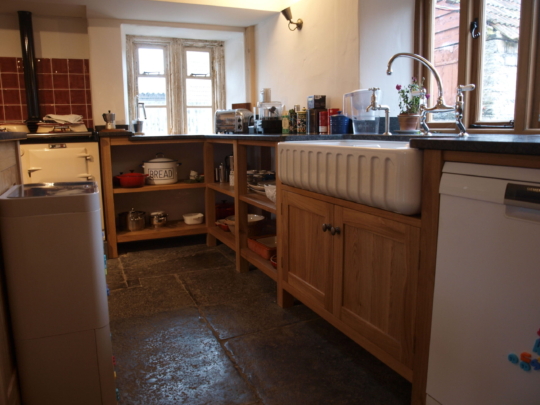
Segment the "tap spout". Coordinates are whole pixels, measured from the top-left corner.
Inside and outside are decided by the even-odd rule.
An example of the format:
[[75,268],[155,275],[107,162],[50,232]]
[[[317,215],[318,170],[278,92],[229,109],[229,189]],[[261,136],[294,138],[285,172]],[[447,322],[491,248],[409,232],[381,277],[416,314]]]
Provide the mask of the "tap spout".
[[398,53],[392,56],[388,62],[387,71],[387,75],[392,75],[392,65],[395,59],[402,57],[410,58],[417,61],[421,63],[428,68],[435,78],[438,88],[438,96],[436,105],[430,108],[424,107],[423,110],[429,112],[438,112],[453,111],[455,107],[446,105],[444,98],[444,94],[442,82],[440,76],[435,68],[428,60],[421,56],[416,54],[408,53]]

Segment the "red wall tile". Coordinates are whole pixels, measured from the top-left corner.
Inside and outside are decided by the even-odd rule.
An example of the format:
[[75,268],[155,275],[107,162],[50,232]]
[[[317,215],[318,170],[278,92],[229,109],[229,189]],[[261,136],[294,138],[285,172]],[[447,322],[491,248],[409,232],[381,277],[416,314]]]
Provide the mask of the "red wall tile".
[[53,89],[53,85],[52,74],[37,74],[38,78],[38,88],[41,89]]
[[5,120],[8,121],[20,121],[23,119],[22,112],[22,105],[4,105],[5,116]]
[[[90,84],[89,73],[89,61],[85,59],[55,59],[41,58],[36,60],[36,68],[38,79],[38,93],[41,115],[54,114],[62,115],[73,114],[79,114],[83,116],[84,122],[88,128],[93,128]],[[19,122],[27,118],[26,97],[22,58],[0,57],[0,121]]]
[[71,110],[70,105],[61,105],[57,104],[56,106],[55,104],[56,114],[61,115],[67,115],[71,114]]
[[20,90],[18,89],[4,89],[3,92],[3,99],[5,104],[8,105],[14,105],[18,104],[19,105],[23,103],[21,103],[20,94]]
[[64,74],[53,74],[53,85],[55,90],[58,89],[69,89],[69,84],[68,75]]
[[40,111],[43,116],[45,116],[51,114],[56,114],[56,109],[55,105],[44,104],[40,104]]
[[78,73],[80,74],[84,73],[84,63],[82,59],[69,59],[68,62],[68,70],[70,74],[74,73]]
[[18,74],[16,73],[1,73],[0,77],[1,79],[2,88],[7,89],[19,89],[19,85]]
[[36,69],[37,73],[52,73],[51,59],[40,58],[42,59],[36,59]]
[[55,104],[70,104],[69,90],[54,90],[54,96]]
[[80,74],[70,74],[69,77],[69,88],[72,89],[85,89],[85,84],[84,75]]
[[86,113],[86,106],[84,105],[76,105],[72,104],[71,107],[71,113],[74,114],[82,115],[84,117]]
[[9,72],[14,73],[18,72],[17,71],[17,58],[1,57],[0,58],[0,72],[9,73]]
[[24,66],[22,58],[16,58],[16,66],[17,72],[22,73],[24,73]]
[[[85,105],[86,103],[86,94],[85,90],[70,90],[70,100],[71,104],[81,104]],[[86,111],[83,115],[84,116],[86,115]]]
[[52,59],[52,73],[68,73],[68,63],[67,59]]
[[38,90],[40,103],[47,104],[54,104],[54,95],[53,90]]

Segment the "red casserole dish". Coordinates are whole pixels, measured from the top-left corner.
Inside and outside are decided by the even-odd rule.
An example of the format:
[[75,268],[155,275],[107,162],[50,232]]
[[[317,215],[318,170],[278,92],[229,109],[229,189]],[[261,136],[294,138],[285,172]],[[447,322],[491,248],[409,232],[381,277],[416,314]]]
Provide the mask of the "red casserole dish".
[[120,183],[120,186],[124,188],[129,188],[142,187],[145,183],[145,179],[149,174],[135,173],[127,173],[116,176]]

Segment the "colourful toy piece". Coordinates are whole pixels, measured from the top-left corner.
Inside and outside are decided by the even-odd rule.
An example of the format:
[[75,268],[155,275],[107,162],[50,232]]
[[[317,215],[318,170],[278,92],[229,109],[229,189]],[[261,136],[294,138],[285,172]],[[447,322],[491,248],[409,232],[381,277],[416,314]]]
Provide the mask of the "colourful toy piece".
[[540,328],[537,332],[537,333],[540,337]]
[[521,352],[520,360],[526,363],[530,363],[531,361],[531,354],[527,352],[523,352],[522,354]]
[[521,361],[519,364],[520,368],[525,371],[530,371],[531,369],[531,367],[529,363]]
[[530,363],[531,367],[535,370],[540,370],[540,361],[537,359],[532,359]]
[[508,355],[508,359],[511,363],[516,364],[520,363],[519,362],[519,359],[517,355],[513,353],[512,353]]
[[540,338],[536,340],[533,348],[532,351],[540,355]]

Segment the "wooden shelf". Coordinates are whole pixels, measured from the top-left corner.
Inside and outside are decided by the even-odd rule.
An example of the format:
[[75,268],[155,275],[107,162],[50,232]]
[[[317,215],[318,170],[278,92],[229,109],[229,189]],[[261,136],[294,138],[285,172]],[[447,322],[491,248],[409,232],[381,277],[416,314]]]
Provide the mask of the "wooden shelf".
[[173,184],[151,185],[146,185],[142,187],[130,188],[123,188],[121,187],[113,188],[113,194],[133,193],[148,192],[160,191],[173,190],[186,189],[205,188],[207,184],[203,183],[185,183],[179,182]]
[[255,266],[265,274],[271,278],[275,281],[277,281],[277,269],[274,268],[270,261],[266,260],[248,248],[242,248],[241,253],[242,257],[250,263]]
[[182,221],[170,221],[165,226],[156,228],[152,227],[148,227],[140,231],[119,231],[117,234],[117,243],[153,239],[157,239],[181,236],[190,235],[203,234],[207,232],[207,228],[206,224],[192,225],[187,225]]
[[232,197],[236,196],[235,195],[235,191],[234,186],[230,187],[229,183],[206,183],[207,187],[214,190]]
[[276,213],[276,207],[275,203],[270,200],[265,196],[252,192],[247,192],[249,193],[239,196],[240,200],[257,207],[274,214]]
[[235,237],[231,232],[227,232],[223,230],[217,226],[209,226],[207,230],[211,235],[215,237],[230,248],[234,250],[235,250]]

